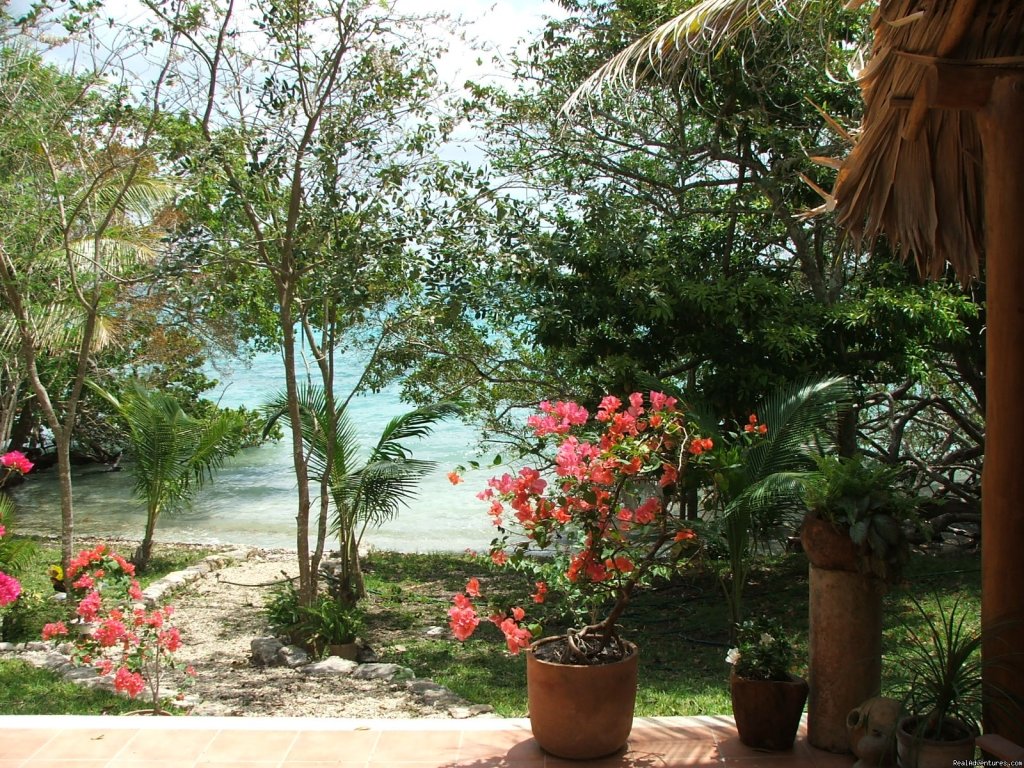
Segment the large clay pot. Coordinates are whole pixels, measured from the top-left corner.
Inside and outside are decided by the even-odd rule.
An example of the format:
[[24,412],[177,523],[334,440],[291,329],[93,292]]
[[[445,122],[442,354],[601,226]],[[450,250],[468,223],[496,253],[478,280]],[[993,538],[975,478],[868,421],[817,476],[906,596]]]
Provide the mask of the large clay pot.
[[561,641],[561,637],[550,637],[536,641],[528,650],[526,663],[529,715],[534,736],[540,747],[555,756],[571,759],[592,759],[612,754],[624,746],[631,732],[637,687],[638,654],[635,644],[626,643],[630,654],[623,660],[609,664],[586,666],[559,664],[537,658],[536,650],[544,645]]
[[898,762],[901,768],[950,768],[950,766],[967,765],[973,761],[975,749],[975,737],[970,728],[958,720],[946,719],[944,723],[944,734],[949,738],[945,740],[924,739],[917,734],[918,717],[912,716],[901,719],[896,730]]
[[730,683],[733,712],[738,734],[742,743],[753,748],[777,751],[791,749],[793,745],[808,694],[808,683],[799,677],[791,676],[789,681],[754,680],[740,677],[733,674]]

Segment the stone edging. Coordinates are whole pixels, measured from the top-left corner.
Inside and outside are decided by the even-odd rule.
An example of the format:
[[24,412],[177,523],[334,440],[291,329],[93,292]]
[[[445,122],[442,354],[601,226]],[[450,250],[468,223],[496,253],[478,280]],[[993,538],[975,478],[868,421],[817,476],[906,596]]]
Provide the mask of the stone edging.
[[[319,661],[311,661],[305,651],[296,646],[286,646],[272,638],[257,638],[252,641],[253,656],[256,661],[258,644],[273,641],[278,645],[271,653],[279,658],[277,663],[290,667],[302,674],[318,676],[350,676],[355,679],[384,681],[390,683],[393,690],[404,689],[429,706],[445,710],[454,719],[495,716],[491,705],[471,705],[446,688],[428,679],[418,679],[410,668],[388,663],[360,663],[331,656]],[[14,654],[34,667],[47,669],[75,684],[115,692],[111,676],[101,676],[94,668],[75,665],[71,660],[71,643],[65,643],[54,648],[49,642],[29,641],[22,643],[0,642],[0,655]],[[210,555],[188,568],[170,573],[150,584],[142,593],[145,606],[150,609],[159,605],[174,592],[236,562],[250,560],[257,550],[245,548]],[[187,708],[199,703],[194,696],[187,696],[182,700],[174,699],[176,691],[167,691],[165,696],[177,706]]]

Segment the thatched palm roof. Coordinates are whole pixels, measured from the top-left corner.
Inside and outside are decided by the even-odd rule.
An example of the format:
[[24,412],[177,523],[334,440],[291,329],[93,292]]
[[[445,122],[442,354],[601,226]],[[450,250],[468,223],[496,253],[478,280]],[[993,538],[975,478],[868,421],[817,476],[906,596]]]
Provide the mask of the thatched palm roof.
[[984,204],[981,139],[972,112],[931,108],[945,97],[936,66],[962,71],[965,64],[990,67],[1024,65],[1024,4],[1019,0],[949,0],[942,2],[915,0],[881,1],[872,21],[875,37],[871,56],[860,80],[866,107],[857,145],[843,162],[833,193],[840,223],[856,235],[884,232],[906,257],[914,258],[923,272],[937,277],[951,263],[961,279],[977,276],[984,251]]
[[[842,161],[828,209],[834,209],[841,224],[857,237],[871,237],[884,232],[905,257],[914,259],[924,274],[938,276],[951,264],[963,281],[978,275],[984,252],[984,201],[981,162],[981,140],[971,112],[931,108],[945,95],[935,87],[937,70],[966,66],[991,68],[1024,67],[1024,0],[878,0],[873,19],[874,42],[869,60],[859,78],[865,102],[864,119],[853,150]],[[599,70],[574,96],[575,101],[610,80],[635,84],[652,76],[674,76],[737,39],[737,30],[749,31],[783,13],[819,13],[834,0],[705,0],[636,42]],[[847,6],[860,7],[866,0],[850,0]]]

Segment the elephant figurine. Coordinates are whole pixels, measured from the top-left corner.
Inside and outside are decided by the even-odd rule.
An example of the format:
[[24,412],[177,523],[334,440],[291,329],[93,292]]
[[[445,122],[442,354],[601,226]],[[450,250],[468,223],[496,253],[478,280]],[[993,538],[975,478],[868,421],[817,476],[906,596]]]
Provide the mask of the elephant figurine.
[[873,697],[851,711],[847,717],[847,727],[851,749],[858,759],[853,768],[888,768],[896,764],[896,726],[902,712],[902,704],[895,699],[884,697]]

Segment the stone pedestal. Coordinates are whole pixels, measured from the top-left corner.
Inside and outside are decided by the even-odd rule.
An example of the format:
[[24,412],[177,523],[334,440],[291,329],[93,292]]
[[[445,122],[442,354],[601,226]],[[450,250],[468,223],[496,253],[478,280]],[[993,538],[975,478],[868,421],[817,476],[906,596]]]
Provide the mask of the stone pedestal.
[[863,702],[879,693],[881,678],[882,600],[885,588],[879,579],[856,572],[823,568],[811,564],[810,568],[809,627],[809,686],[807,736],[811,746],[833,752],[849,752],[851,747],[847,726],[848,713]]

